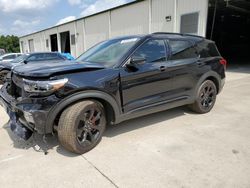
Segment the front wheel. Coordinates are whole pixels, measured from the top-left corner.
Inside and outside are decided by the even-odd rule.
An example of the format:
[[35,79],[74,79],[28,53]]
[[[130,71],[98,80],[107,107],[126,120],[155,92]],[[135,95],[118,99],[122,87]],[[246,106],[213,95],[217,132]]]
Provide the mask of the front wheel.
[[106,118],[104,109],[101,103],[92,100],[85,101],[79,102],[67,108],[62,114],[59,120],[58,129],[58,137],[61,144],[65,148],[70,151],[78,154],[82,154],[92,149],[101,141],[104,131],[106,127]]
[[189,106],[192,111],[203,114],[204,113],[208,113],[213,107],[216,101],[217,90],[215,85],[213,81],[209,80],[207,80],[203,82],[199,88],[198,91],[196,99],[194,103],[190,105]]

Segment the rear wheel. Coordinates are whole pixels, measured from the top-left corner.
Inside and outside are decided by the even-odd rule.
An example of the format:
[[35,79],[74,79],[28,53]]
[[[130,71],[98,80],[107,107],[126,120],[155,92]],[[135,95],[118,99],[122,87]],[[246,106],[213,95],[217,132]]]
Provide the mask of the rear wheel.
[[67,108],[62,114],[59,121],[58,130],[58,136],[59,140],[63,147],[64,147],[70,151],[75,153],[82,154],[92,149],[101,141],[103,133],[106,127],[106,118],[104,110],[102,104],[96,101],[83,101],[75,104]]
[[6,77],[9,71],[4,70],[0,72],[0,85],[4,84],[5,80],[6,82]]
[[213,107],[216,101],[217,90],[215,85],[213,81],[209,80],[207,80],[203,82],[199,88],[198,91],[196,99],[194,103],[188,106],[195,112],[200,113],[202,113],[201,114],[209,112]]

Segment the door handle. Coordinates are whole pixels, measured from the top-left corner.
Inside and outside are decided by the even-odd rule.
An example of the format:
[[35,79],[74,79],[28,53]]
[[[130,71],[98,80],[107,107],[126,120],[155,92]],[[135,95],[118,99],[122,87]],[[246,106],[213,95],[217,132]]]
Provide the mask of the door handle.
[[164,66],[160,66],[160,71],[162,72],[166,70],[166,67]]

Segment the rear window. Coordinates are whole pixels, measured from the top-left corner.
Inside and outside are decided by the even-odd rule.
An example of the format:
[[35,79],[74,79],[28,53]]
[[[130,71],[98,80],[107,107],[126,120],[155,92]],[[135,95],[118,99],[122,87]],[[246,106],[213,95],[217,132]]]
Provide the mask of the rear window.
[[171,55],[170,60],[174,60],[185,59],[193,58],[197,57],[197,55],[196,51],[193,46],[191,42],[182,40],[169,40],[168,42],[171,49]]
[[196,47],[195,47],[197,51],[201,58],[213,57],[220,56],[220,54],[215,44],[216,43],[206,41],[202,41],[202,42],[197,43]]

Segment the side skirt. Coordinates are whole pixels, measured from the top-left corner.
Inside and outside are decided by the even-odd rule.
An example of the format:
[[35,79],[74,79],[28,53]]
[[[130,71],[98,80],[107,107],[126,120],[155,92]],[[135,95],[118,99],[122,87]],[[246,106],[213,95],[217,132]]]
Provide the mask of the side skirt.
[[154,113],[170,109],[181,106],[189,104],[190,104],[194,101],[188,96],[183,96],[174,99],[160,102],[141,107],[130,111],[124,114],[123,114],[117,118],[115,124],[117,124],[127,120]]

